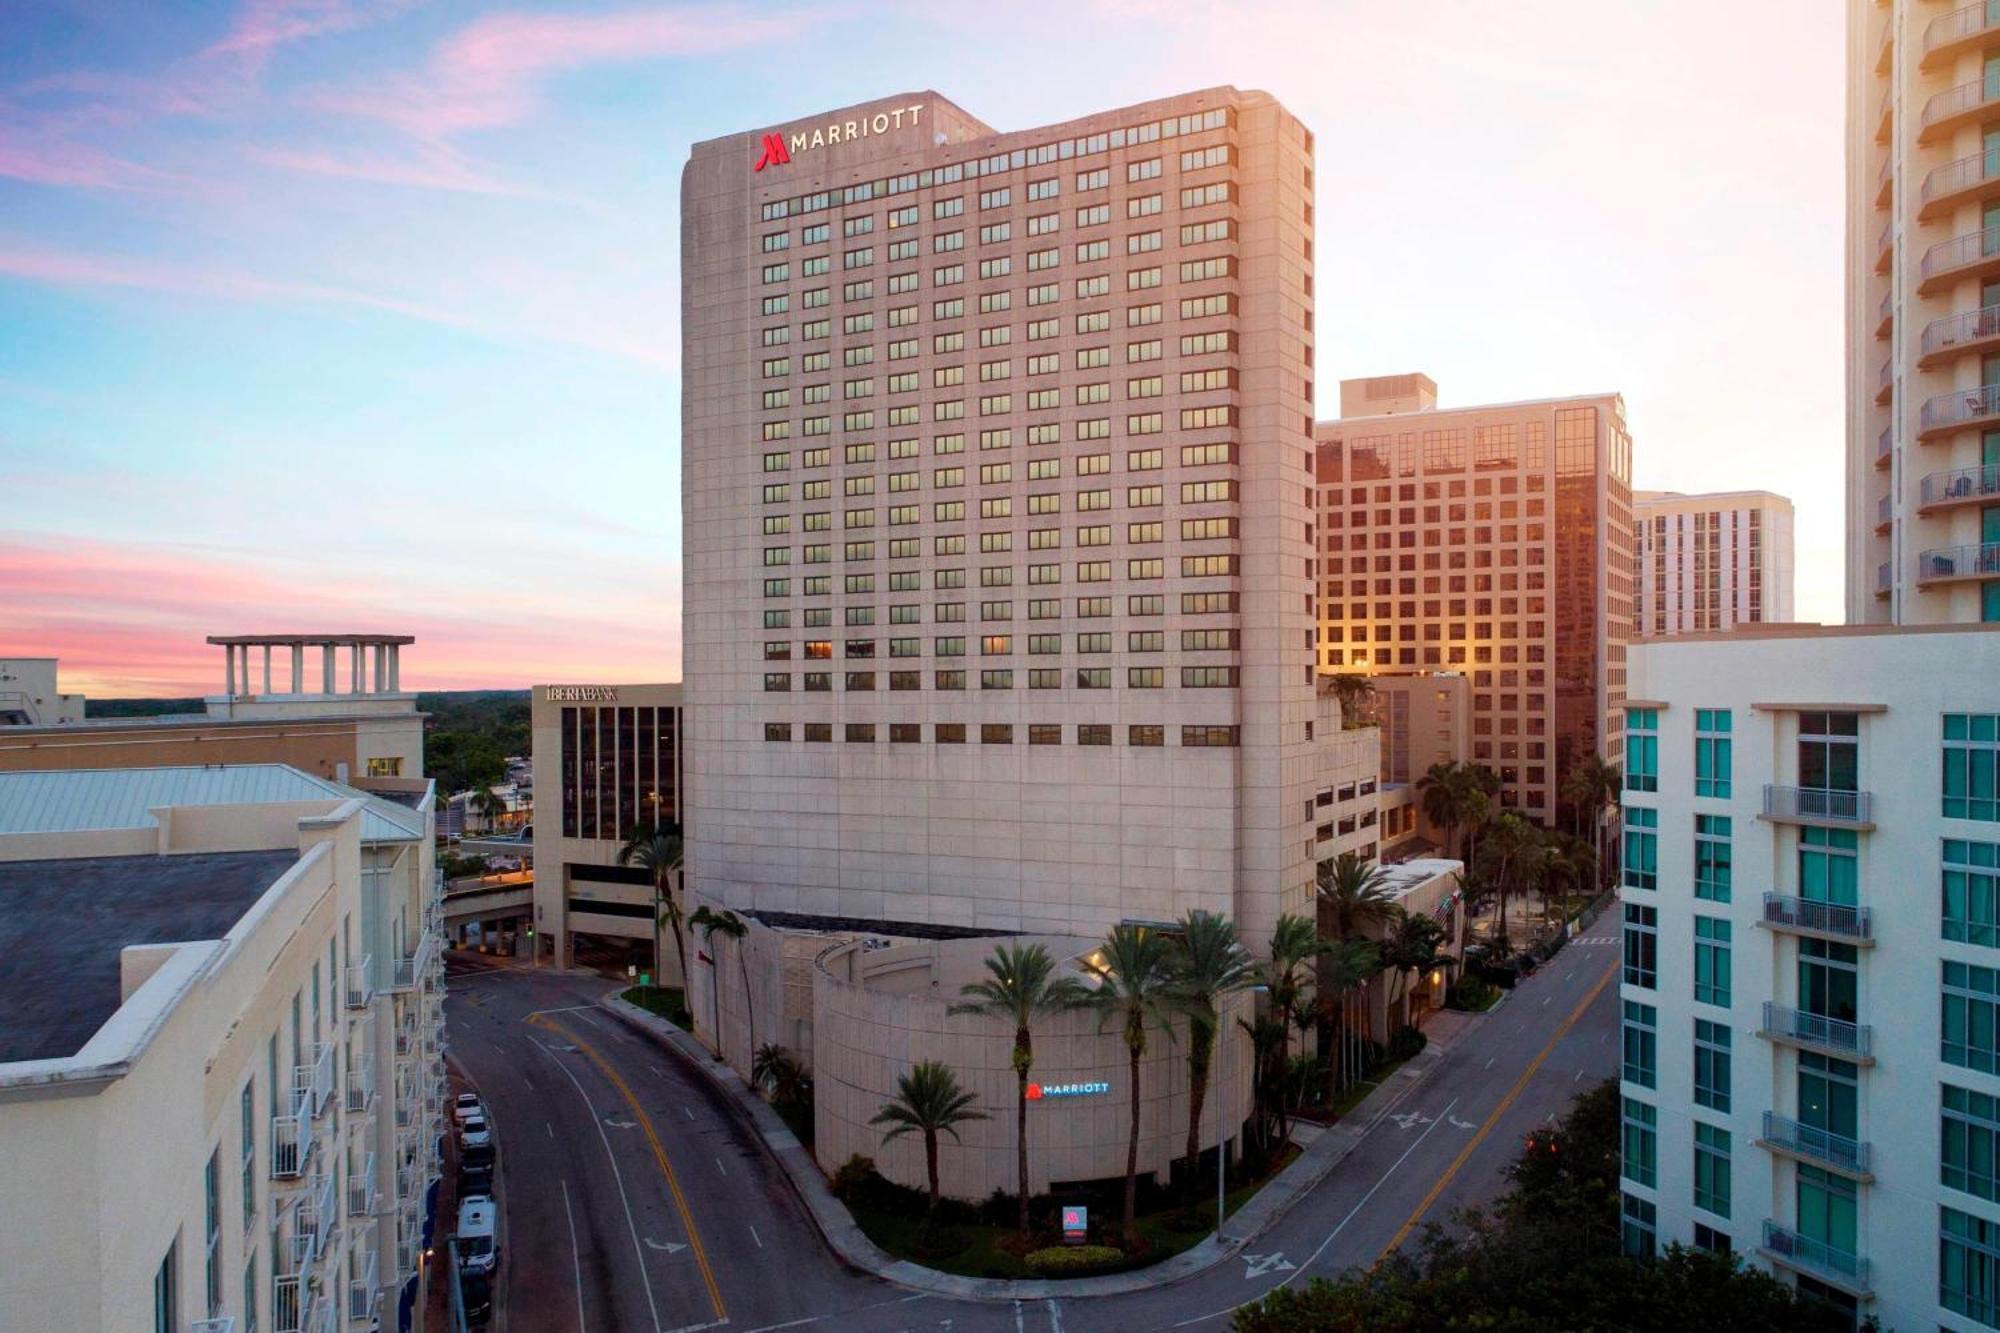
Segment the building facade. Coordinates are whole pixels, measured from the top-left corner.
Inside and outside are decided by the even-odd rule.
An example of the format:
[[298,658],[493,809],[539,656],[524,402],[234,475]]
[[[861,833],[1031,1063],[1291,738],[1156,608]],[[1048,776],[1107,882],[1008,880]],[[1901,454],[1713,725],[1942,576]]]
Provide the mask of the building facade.
[[1633,506],[1637,541],[1638,602],[1635,639],[1673,634],[1728,631],[1740,624],[1781,623],[1794,620],[1794,565],[1793,506],[1787,498],[1765,491],[1694,494],[1642,491],[1635,494]]
[[[636,827],[682,823],[683,690],[680,685],[536,685],[531,692],[533,770],[544,775],[544,797],[532,827],[535,929],[540,954],[566,965],[574,961],[578,934],[615,947],[650,949],[654,936],[652,879],[643,868],[618,865],[618,854]],[[660,962],[661,984],[681,985],[677,958],[669,947]]]
[[1627,1246],[1645,1252],[1672,1242],[1736,1251],[1816,1295],[1897,1328],[2000,1327],[2000,822],[2000,628],[1850,626],[1759,630],[1657,641],[1634,649],[1623,804],[1623,1205]]
[[1915,624],[2000,621],[2000,11],[1983,4],[1945,6],[1848,0],[1846,263],[1848,621]]
[[928,91],[696,145],[683,175],[683,491],[688,860],[695,896],[739,908],[1088,936],[1121,919],[1171,920],[1188,907],[1230,912],[1257,941],[1311,895],[1315,700],[1311,597],[1313,136],[1268,95],[1221,87],[1024,132],[1000,133]]
[[0,1230],[0,1327],[263,1329],[284,1333],[419,1325],[443,1112],[442,985],[427,791],[408,803],[348,790],[275,765],[0,774],[0,890],[10,964],[0,979],[0,1138],[9,1148],[0,1212],[17,1223]]
[[1439,410],[1434,383],[1422,374],[1342,382],[1343,418],[1317,426],[1317,487],[1319,668],[1329,673],[1463,672],[1472,680],[1470,760],[1500,772],[1502,805],[1544,822],[1554,822],[1563,775],[1575,760],[1595,752],[1614,764],[1621,759],[1625,655],[1634,606],[1631,447],[1621,398],[1605,395]]
[[83,695],[60,693],[58,686],[58,660],[53,658],[0,657],[0,728],[27,726],[49,726],[80,721],[85,715],[86,704]]

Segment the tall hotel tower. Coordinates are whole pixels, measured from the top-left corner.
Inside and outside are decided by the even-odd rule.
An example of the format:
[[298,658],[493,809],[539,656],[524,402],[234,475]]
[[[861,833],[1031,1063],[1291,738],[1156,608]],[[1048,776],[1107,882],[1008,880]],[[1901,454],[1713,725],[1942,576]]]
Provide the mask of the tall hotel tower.
[[1847,150],[1848,620],[1854,623],[1938,624],[2000,621],[2000,6],[1849,0]]
[[1313,136],[1268,95],[1220,87],[1026,132],[1000,134],[931,91],[897,96],[696,145],[683,177],[685,652],[688,861],[697,897],[762,912],[1014,931],[1096,932],[1119,920],[1168,920],[1189,907],[1231,912],[1254,941],[1310,901],[1320,770],[1341,729],[1315,691],[1312,600]]

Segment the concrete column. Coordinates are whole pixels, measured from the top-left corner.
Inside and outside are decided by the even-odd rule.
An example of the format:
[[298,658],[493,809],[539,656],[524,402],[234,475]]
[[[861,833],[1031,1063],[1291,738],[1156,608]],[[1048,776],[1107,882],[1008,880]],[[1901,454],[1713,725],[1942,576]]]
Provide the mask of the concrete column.
[[377,644],[373,646],[373,673],[372,690],[377,693],[383,692],[385,688],[387,651],[385,645]]
[[262,648],[262,694],[270,695],[272,688],[272,646],[266,643]]
[[350,647],[350,692],[357,695],[363,692],[364,657],[362,648],[358,643]]
[[304,660],[304,648],[302,644],[292,644],[291,681],[290,692],[295,695],[303,694]]
[[226,680],[226,695],[233,696],[237,693],[236,676],[236,646],[225,644]]
[[399,659],[400,645],[388,645],[388,677],[387,684],[388,692],[400,692],[399,669]]
[[329,695],[336,693],[336,660],[334,647],[331,643],[322,645],[322,694]]

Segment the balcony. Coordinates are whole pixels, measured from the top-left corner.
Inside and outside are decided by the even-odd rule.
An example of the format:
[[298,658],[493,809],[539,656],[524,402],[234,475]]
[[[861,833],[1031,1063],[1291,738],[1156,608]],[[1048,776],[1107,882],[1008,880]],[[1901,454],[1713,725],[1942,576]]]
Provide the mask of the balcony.
[[298,1274],[274,1278],[272,1320],[273,1333],[333,1333],[336,1326],[336,1307],[318,1288],[309,1286]]
[[2000,578],[2000,541],[1930,549],[1919,554],[1916,581],[1920,587],[1957,582],[1986,580]]
[[1893,525],[1893,510],[1892,497],[1888,495],[1879,496],[1876,505],[1876,514],[1874,530],[1877,535],[1888,535]]
[[1759,1145],[1770,1151],[1818,1166],[1864,1183],[1873,1179],[1871,1167],[1872,1145],[1766,1111]]
[[1879,405],[1886,405],[1892,401],[1894,390],[1894,359],[1884,361],[1878,371],[1877,388],[1874,401]]
[[1936,94],[1927,101],[1919,118],[1918,143],[1928,145],[1938,142],[1960,127],[1978,121],[2000,104],[2000,89],[1982,79],[1954,87]]
[[1763,789],[1763,807],[1761,818],[1771,822],[1865,830],[1872,830],[1872,793],[1766,784]]
[[412,953],[395,958],[392,980],[386,989],[394,993],[407,993],[415,990],[429,979],[432,966],[439,956],[439,936],[427,927],[422,933]]
[[1882,164],[1878,171],[1878,190],[1874,203],[1877,209],[1887,209],[1893,200],[1894,184],[1894,153],[1886,153]]
[[1894,446],[1893,426],[1884,427],[1878,436],[1875,458],[1875,465],[1878,469],[1888,467],[1893,457]]
[[1759,1254],[1768,1261],[1826,1283],[1862,1300],[1870,1299],[1873,1294],[1869,1284],[1869,1261],[1784,1227],[1767,1219],[1763,1225]]
[[358,1169],[350,1169],[347,1190],[347,1210],[350,1223],[358,1227],[375,1213],[379,1204],[379,1191],[376,1184],[376,1154],[371,1152],[366,1155]]
[[1923,32],[1920,68],[1927,72],[1943,67],[1961,52],[1977,46],[2000,31],[2000,4],[1993,0],[1980,0],[1932,19]]
[[1927,250],[1919,264],[1919,294],[1925,296],[1937,295],[1955,281],[2000,276],[2000,224],[1938,243]]
[[1885,599],[1890,596],[1893,589],[1893,581],[1892,566],[1890,562],[1884,562],[1877,566],[1876,577],[1875,596],[1879,599]]
[[1765,1001],[1762,1010],[1762,1024],[1757,1035],[1767,1040],[1801,1049],[1806,1049],[1862,1064],[1872,1065],[1872,1027],[1812,1013]]
[[348,1114],[358,1116],[367,1114],[372,1106],[375,1090],[375,1073],[374,1056],[372,1052],[362,1056],[349,1067],[344,1086],[344,1109]]
[[1875,72],[1879,75],[1889,75],[1892,64],[1896,26],[1892,15],[1884,24],[1875,62]]
[[344,991],[346,1008],[350,1010],[365,1010],[374,998],[374,988],[372,978],[372,956],[364,955],[358,962],[350,963],[346,969],[346,978]]
[[378,1279],[379,1255],[373,1237],[374,1221],[368,1224],[370,1234],[362,1253],[359,1274],[348,1282],[347,1320],[351,1323],[373,1325],[378,1317],[381,1301],[381,1286]]
[[417,1205],[413,1202],[407,1205],[399,1212],[396,1247],[397,1272],[395,1285],[400,1285],[416,1274],[420,1266],[423,1252],[421,1226]]
[[1926,175],[1919,193],[1918,220],[1924,222],[1937,220],[1961,205],[1981,201],[2000,193],[2000,148],[1973,155],[1936,167]]
[[2000,385],[1986,385],[1952,391],[1932,397],[1922,404],[1919,422],[1919,439],[1927,442],[1969,429],[1980,428],[2000,422]]
[[1893,330],[1894,320],[1894,292],[1886,292],[1878,308],[1878,323],[1873,334],[1877,340],[1887,340]]
[[1894,99],[1893,90],[1884,94],[1878,106],[1876,121],[1875,142],[1879,145],[1886,147],[1891,141],[1894,117]]
[[1875,270],[1878,274],[1885,274],[1891,269],[1896,229],[1893,219],[1879,233],[1876,253]]
[[1919,512],[1926,514],[1964,505],[1992,503],[2000,499],[2000,465],[1986,465],[1926,475],[1920,483]]
[[1843,905],[1768,892],[1763,895],[1763,915],[1760,924],[1773,930],[1866,947],[1873,945],[1871,908]]
[[235,1333],[237,1320],[232,1316],[222,1316],[218,1317],[192,1320],[188,1327],[188,1333]]
[[1926,325],[1921,335],[1918,362],[1919,369],[1928,370],[1947,363],[1951,359],[2000,346],[2000,304],[1940,317]]
[[314,1117],[306,1097],[294,1090],[288,1113],[271,1117],[271,1174],[274,1180],[295,1181],[302,1177],[313,1156],[316,1141],[313,1126]]
[[307,1113],[316,1118],[324,1113],[335,1089],[334,1066],[336,1046],[329,1042],[318,1042],[309,1046],[306,1052],[312,1062],[294,1067],[293,1086],[295,1097],[304,1097],[307,1107]]

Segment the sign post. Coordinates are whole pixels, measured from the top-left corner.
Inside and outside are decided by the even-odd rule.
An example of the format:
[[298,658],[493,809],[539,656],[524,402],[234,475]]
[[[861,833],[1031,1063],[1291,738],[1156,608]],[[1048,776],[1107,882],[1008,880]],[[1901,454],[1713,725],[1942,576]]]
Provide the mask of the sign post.
[[1088,1230],[1088,1207],[1083,1205],[1063,1205],[1061,1209],[1061,1219],[1064,1242],[1070,1245],[1080,1245],[1086,1242]]

